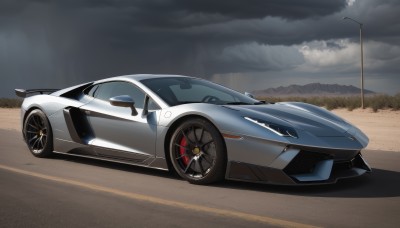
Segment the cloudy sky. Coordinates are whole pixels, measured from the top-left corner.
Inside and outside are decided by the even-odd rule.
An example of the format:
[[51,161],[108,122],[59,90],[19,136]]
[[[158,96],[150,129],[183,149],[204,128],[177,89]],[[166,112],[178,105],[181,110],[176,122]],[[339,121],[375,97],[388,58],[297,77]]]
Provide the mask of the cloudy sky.
[[392,94],[400,92],[400,0],[341,0],[332,1],[310,0],[153,0],[19,0],[0,0],[0,97],[12,97],[14,88],[61,88],[83,82],[119,75],[142,73],[181,74],[205,78],[225,85],[243,92],[272,87],[318,82],[360,86],[360,53],[358,25],[348,20],[341,20],[344,15],[363,22],[365,89]]

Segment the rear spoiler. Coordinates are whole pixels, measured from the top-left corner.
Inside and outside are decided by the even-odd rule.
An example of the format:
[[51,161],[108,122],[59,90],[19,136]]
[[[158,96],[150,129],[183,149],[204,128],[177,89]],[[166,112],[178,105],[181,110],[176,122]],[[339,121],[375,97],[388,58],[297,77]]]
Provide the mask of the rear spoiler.
[[38,93],[42,94],[46,93],[47,94],[52,93],[59,90],[60,89],[31,89],[27,90],[21,89],[15,89],[15,92],[18,97],[22,97],[23,98],[27,97],[27,95]]

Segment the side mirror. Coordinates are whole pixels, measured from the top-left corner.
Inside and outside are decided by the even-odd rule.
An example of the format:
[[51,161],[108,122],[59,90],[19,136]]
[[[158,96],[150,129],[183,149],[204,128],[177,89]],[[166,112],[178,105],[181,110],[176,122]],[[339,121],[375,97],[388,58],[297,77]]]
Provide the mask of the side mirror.
[[254,99],[255,98],[254,95],[248,92],[245,92],[244,95]]
[[114,106],[125,107],[130,107],[132,110],[132,116],[136,116],[138,113],[134,105],[135,104],[133,100],[130,96],[126,95],[122,95],[120,96],[116,96],[109,99],[110,104]]

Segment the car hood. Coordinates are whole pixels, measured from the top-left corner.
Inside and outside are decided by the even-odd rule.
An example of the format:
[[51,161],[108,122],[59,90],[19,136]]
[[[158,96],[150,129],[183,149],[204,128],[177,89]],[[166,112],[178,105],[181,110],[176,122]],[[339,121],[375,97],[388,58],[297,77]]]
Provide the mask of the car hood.
[[344,133],[349,130],[352,126],[339,117],[326,110],[313,105],[295,102],[283,102],[279,103],[262,105],[251,105],[227,106],[227,107],[241,112],[241,115],[246,117],[259,119],[282,125],[289,126],[301,131],[306,131],[316,136],[325,137],[335,137],[344,136]]

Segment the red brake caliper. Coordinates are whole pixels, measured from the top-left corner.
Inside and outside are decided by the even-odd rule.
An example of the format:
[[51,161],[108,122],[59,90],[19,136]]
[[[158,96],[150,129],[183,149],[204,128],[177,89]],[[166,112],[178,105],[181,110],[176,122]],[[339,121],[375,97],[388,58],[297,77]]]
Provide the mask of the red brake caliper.
[[185,166],[187,166],[189,162],[189,157],[184,154],[187,154],[185,149],[183,148],[186,147],[187,143],[186,139],[184,138],[186,137],[182,137],[181,141],[180,142],[180,147],[181,145],[179,152],[182,157],[182,161]]

